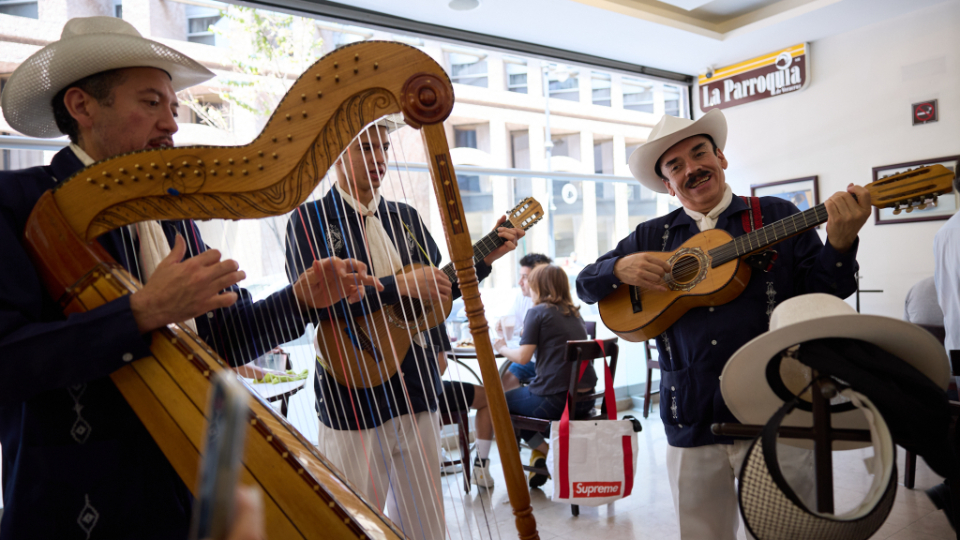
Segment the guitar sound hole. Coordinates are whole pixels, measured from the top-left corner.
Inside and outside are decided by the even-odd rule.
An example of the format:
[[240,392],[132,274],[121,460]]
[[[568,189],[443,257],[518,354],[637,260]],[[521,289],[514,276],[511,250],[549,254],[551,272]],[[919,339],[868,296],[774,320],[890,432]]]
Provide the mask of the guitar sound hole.
[[391,307],[395,319],[410,322],[414,321],[422,317],[424,312],[422,304],[418,298],[405,297],[401,297],[401,301]]
[[675,282],[680,283],[688,283],[698,276],[700,269],[700,265],[699,261],[696,257],[688,256],[683,256],[674,263],[672,271],[672,275]]

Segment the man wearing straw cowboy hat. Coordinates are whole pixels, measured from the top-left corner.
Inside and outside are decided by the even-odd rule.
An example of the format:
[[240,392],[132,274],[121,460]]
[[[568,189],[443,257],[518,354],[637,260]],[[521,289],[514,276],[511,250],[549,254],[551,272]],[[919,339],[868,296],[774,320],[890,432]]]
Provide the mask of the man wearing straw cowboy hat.
[[[737,298],[724,305],[691,309],[657,339],[661,369],[661,414],[668,440],[667,469],[682,539],[735,539],[739,522],[733,476],[743,456],[731,439],[713,435],[709,427],[716,422],[735,422],[720,393],[720,374],[727,359],[743,344],[767,330],[768,318],[776,303],[806,292],[822,292],[845,298],[855,291],[857,235],[870,213],[868,191],[853,185],[826,200],[828,214],[826,246],[812,229],[776,245],[778,256],[766,272],[754,272],[745,290]],[[663,276],[671,270],[668,264],[643,252],[672,251],[699,232],[715,228],[725,230],[735,237],[745,234],[744,213],[756,213],[725,183],[727,124],[721,111],[714,109],[696,121],[666,116],[652,129],[649,140],[630,156],[631,173],[648,189],[677,196],[684,208],[641,224],[614,249],[583,270],[576,281],[579,298],[595,303],[625,284],[645,289],[666,290]],[[766,225],[798,212],[794,205],[778,198],[761,197],[758,217]]]
[[[68,20],[59,39],[28,58],[12,75],[0,99],[5,119],[19,132],[36,137],[70,136],[71,145],[56,154],[49,166],[0,173],[0,405],[4,508],[0,538],[183,538],[187,533],[191,508],[189,492],[108,376],[131,361],[150,355],[150,331],[184,320],[222,354],[238,365],[253,359],[257,348],[241,338],[212,339],[216,328],[257,328],[251,318],[276,317],[300,304],[319,308],[341,299],[324,296],[328,288],[315,286],[322,279],[342,278],[348,298],[356,301],[364,292],[353,283],[375,284],[362,265],[351,275],[348,261],[329,259],[305,271],[295,284],[256,304],[235,284],[245,277],[233,260],[220,260],[219,251],[207,250],[192,222],[147,222],[103,235],[98,241],[113,258],[146,283],[142,289],[90,311],[64,318],[57,302],[43,289],[35,269],[20,242],[27,218],[40,196],[92,162],[127,152],[172,145],[177,105],[175,92],[209,79],[213,74],[193,60],[161,44],[143,38],[129,23],[109,16]],[[267,348],[296,337],[266,330],[245,337]],[[189,253],[183,235],[191,241]]]

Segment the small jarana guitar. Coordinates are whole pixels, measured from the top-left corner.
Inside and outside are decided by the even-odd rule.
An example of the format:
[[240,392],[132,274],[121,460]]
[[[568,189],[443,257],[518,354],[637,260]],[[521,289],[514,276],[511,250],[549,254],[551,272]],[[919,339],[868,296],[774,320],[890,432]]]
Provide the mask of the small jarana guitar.
[[[725,231],[714,229],[697,234],[673,252],[652,252],[672,266],[672,271],[663,277],[668,291],[647,290],[634,286],[621,287],[599,302],[599,311],[604,324],[619,337],[634,342],[641,342],[660,335],[692,307],[722,305],[733,300],[744,290],[750,278],[752,268],[742,260],[775,244],[827,221],[827,210],[823,203],[815,207],[735,238]],[[879,208],[893,207],[897,213],[936,204],[937,196],[952,191],[953,172],[941,165],[933,165],[904,172],[880,179],[865,186],[871,196],[871,204]]]
[[[385,305],[370,314],[354,318],[344,317],[322,321],[317,329],[315,344],[318,352],[318,361],[328,374],[340,384],[356,388],[368,388],[378,386],[389,380],[396,372],[411,346],[411,341],[423,332],[443,324],[451,310],[452,300],[441,302],[421,301],[415,298],[403,297],[397,304]],[[543,209],[534,198],[526,198],[507,214],[508,219],[499,227],[528,229],[543,217]],[[474,264],[478,263],[505,242],[493,230],[474,245]],[[454,283],[458,282],[454,265],[450,263],[440,269]],[[399,271],[398,275],[425,265],[411,264]]]

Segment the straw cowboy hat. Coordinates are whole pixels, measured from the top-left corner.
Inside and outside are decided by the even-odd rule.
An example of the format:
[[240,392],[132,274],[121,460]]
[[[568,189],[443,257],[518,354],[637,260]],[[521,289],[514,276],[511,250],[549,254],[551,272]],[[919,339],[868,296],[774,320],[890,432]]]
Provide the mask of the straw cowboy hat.
[[891,430],[875,405],[864,395],[847,387],[840,394],[853,405],[869,427],[873,449],[873,459],[865,461],[870,478],[870,487],[859,504],[843,513],[821,513],[816,510],[816,502],[809,497],[813,494],[814,470],[796,486],[787,481],[782,471],[780,453],[785,450],[778,447],[777,431],[785,415],[789,413],[794,403],[785,404],[766,424],[761,435],[752,443],[742,464],[739,476],[739,503],[744,522],[751,535],[758,540],[821,540],[826,539],[865,540],[873,535],[883,524],[891,511],[897,493],[896,454]]
[[164,71],[170,76],[173,89],[178,92],[212,78],[214,74],[187,56],[169,47],[143,37],[130,23],[114,17],[71,18],[64,26],[60,40],[49,44],[23,62],[12,74],[4,89],[0,102],[5,117],[10,126],[28,136],[48,138],[61,136],[54,119],[51,101],[60,90],[77,81],[93,74],[120,68],[135,67],[153,67]]
[[388,133],[392,133],[406,126],[407,126],[402,114],[389,114],[376,121],[371,124],[380,127],[385,127],[388,129]]
[[[790,356],[794,345],[824,338],[851,338],[872,344],[902,360],[942,389],[947,389],[950,372],[945,350],[933,335],[916,325],[894,318],[859,314],[842,300],[831,295],[817,293],[798,296],[782,302],[772,313],[769,331],[748,342],[729,359],[721,375],[721,393],[730,410],[740,422],[747,424],[766,424],[773,414],[795,396],[800,396],[800,405],[784,419],[783,426],[812,426],[808,389],[804,392],[811,379],[811,369]],[[831,406],[831,423],[834,428],[868,429],[864,415],[848,402],[838,404],[836,399]],[[865,443],[836,442],[834,449],[861,448]],[[796,446],[809,446],[798,441]]]
[[657,162],[664,153],[675,144],[689,137],[702,134],[709,135],[720,150],[724,149],[727,136],[727,124],[724,116],[719,109],[713,109],[696,121],[664,115],[658,124],[652,129],[649,139],[632,153],[628,161],[631,173],[642,185],[656,192],[667,193],[663,180],[658,176],[655,169]]

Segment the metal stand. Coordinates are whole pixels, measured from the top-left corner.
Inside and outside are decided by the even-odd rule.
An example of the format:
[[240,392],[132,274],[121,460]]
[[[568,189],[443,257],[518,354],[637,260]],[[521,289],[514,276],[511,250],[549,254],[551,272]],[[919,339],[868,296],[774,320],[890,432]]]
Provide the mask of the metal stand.
[[[783,438],[809,439],[813,441],[814,449],[815,475],[817,499],[817,511],[821,513],[834,513],[832,462],[832,442],[837,440],[871,442],[869,430],[833,429],[831,425],[829,407],[830,401],[838,392],[835,382],[828,377],[816,375],[811,391],[811,401],[813,408],[813,428],[789,427],[781,426],[778,431],[779,436]],[[712,425],[712,432],[717,435],[746,438],[758,437],[765,426],[756,425],[724,424]]]
[[[870,430],[836,429],[831,427],[829,408],[830,400],[839,392],[836,383],[827,376],[821,376],[814,371],[815,378],[811,390],[811,402],[813,410],[813,426],[808,428],[780,426],[778,433],[781,438],[808,439],[813,440],[817,502],[817,512],[834,514],[832,462],[832,441],[848,441],[871,442]],[[712,425],[712,432],[717,435],[741,438],[754,438],[761,435],[764,426],[720,423]],[[951,477],[949,481],[954,516],[960,516],[960,477]],[[960,403],[951,401],[951,412],[955,425],[960,413]],[[960,368],[960,351],[951,351],[951,360]],[[960,540],[960,530],[956,536]]]

